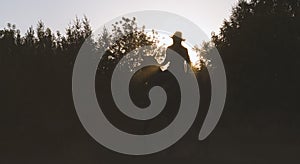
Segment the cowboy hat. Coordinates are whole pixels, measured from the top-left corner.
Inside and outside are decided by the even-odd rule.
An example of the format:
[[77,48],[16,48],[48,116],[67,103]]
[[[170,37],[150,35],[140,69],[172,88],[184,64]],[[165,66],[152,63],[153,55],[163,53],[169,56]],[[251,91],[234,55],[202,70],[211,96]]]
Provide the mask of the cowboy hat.
[[181,39],[183,41],[184,41],[186,40],[182,38],[182,32],[178,31],[177,31],[171,36],[169,37],[174,38],[175,37]]

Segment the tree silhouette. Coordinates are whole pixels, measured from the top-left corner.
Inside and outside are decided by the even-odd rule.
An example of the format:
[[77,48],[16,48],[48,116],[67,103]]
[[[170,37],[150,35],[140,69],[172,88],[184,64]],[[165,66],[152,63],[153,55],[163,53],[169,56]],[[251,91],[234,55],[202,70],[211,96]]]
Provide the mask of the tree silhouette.
[[[115,22],[112,26],[111,32],[106,28],[104,28],[98,39],[98,47],[99,53],[105,53],[99,64],[99,70],[106,73],[111,74],[117,64],[121,64],[123,69],[126,69],[128,72],[133,70],[142,63],[145,57],[149,56],[153,58],[163,49],[156,44],[159,42],[156,31],[149,32],[153,35],[146,34],[145,27],[138,27],[135,16],[131,19],[123,17],[122,20]],[[127,59],[120,63],[120,61],[123,57]]]
[[[299,63],[299,57],[300,47],[300,34],[299,30],[300,26],[300,15],[299,17],[300,7],[300,0],[275,0],[271,1],[265,0],[253,0],[249,1],[240,1],[233,9],[232,14],[229,20],[224,21],[224,25],[220,28],[220,35],[213,35],[212,39],[222,56],[227,67],[228,76],[231,84],[240,89],[240,92],[247,92],[249,97],[253,98],[259,96],[265,98],[259,100],[271,102],[293,99],[293,91],[288,88],[292,86],[296,87],[296,83],[300,81],[296,74],[297,69],[296,67]],[[290,95],[287,97],[282,97],[282,95]],[[259,90],[260,94],[254,93]]]

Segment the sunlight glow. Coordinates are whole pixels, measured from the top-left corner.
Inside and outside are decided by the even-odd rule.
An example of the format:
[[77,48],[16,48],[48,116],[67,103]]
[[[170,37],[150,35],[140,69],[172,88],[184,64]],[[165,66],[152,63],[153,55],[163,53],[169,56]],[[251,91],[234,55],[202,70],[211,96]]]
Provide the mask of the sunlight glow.
[[[154,30],[158,32],[158,37],[159,41],[158,45],[166,48],[171,45],[173,44],[172,37],[171,39],[172,33],[166,32],[167,31]],[[193,66],[195,66],[197,62],[199,59],[196,52],[193,50],[193,46],[186,40],[187,41],[183,41],[182,44],[184,47],[188,49],[188,53]],[[147,29],[144,31],[147,31],[147,35],[152,35],[152,29]]]

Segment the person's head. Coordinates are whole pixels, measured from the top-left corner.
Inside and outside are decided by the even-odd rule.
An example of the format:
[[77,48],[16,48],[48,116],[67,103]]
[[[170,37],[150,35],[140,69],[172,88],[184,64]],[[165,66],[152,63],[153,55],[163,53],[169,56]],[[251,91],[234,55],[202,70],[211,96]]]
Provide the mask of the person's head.
[[173,43],[175,44],[179,44],[183,41],[184,41],[186,40],[182,38],[182,32],[178,31],[177,31],[170,37],[173,39]]

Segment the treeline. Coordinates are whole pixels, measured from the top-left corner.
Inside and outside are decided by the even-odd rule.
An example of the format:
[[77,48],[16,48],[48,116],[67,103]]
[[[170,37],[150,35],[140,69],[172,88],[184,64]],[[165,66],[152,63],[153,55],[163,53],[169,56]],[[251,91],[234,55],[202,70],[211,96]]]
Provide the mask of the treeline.
[[[6,163],[8,159],[14,158],[13,154],[18,154],[19,160],[23,161],[22,154],[28,159],[31,153],[37,153],[34,149],[41,151],[38,145],[47,145],[47,149],[51,150],[51,145],[57,145],[60,139],[55,139],[55,135],[67,136],[71,134],[69,130],[79,126],[76,119],[76,114],[73,107],[71,83],[73,64],[80,47],[92,31],[87,18],[80,19],[76,18],[73,24],[68,27],[64,36],[59,32],[54,32],[48,28],[40,21],[35,29],[31,26],[23,37],[15,25],[8,24],[6,28],[0,30],[0,110],[1,114],[0,118],[1,140],[1,150],[2,157],[7,157],[0,163]],[[10,148],[17,150],[12,152]]]
[[[285,149],[290,149],[299,150],[299,144],[297,140],[300,136],[299,125],[299,107],[300,79],[299,75],[300,55],[300,0],[255,0],[245,1],[241,0],[232,10],[232,14],[228,20],[225,20],[220,30],[220,34],[214,34],[212,38],[223,59],[226,69],[228,84],[228,91],[226,105],[223,117],[219,125],[226,131],[231,131],[232,143],[239,142],[241,145],[254,144],[258,145],[257,149],[245,146],[241,149],[250,154],[243,156],[246,158],[265,162],[280,163],[288,161],[297,161],[295,155],[276,151],[281,149],[279,145],[274,151],[271,146],[286,144]],[[265,156],[260,158],[259,155],[249,155],[257,151]],[[271,147],[262,146],[267,144]],[[272,152],[270,156],[267,152]]]
[[263,108],[271,108],[276,107],[287,108],[284,110],[297,110],[296,98],[299,93],[299,75],[300,53],[300,0],[252,0],[250,1],[241,1],[233,8],[232,13],[229,19],[224,21],[223,25],[220,29],[220,35],[213,34],[212,39],[220,53],[225,63],[229,82],[229,91],[233,94],[235,98],[242,102],[246,108],[250,108],[255,107],[260,106]]
[[[71,94],[65,90],[70,89],[71,75],[74,61],[79,50],[85,39],[89,37],[92,31],[87,18],[86,17],[81,20],[76,18],[73,24],[66,29],[66,34],[62,35],[58,30],[55,34],[51,29],[45,27],[43,22],[38,22],[36,29],[30,27],[23,37],[15,25],[7,24],[6,28],[0,30],[0,71],[1,79],[0,83],[1,91],[0,95],[1,107],[1,112],[13,115],[4,118],[8,119],[15,118],[15,112],[24,111],[33,112],[29,110],[38,110],[37,107],[33,107],[32,105],[36,105],[42,108],[46,108],[57,103],[63,103],[58,99],[71,99]],[[46,103],[44,102],[49,100],[53,104]]]
[[[59,63],[52,63],[54,67],[59,67],[58,65],[65,60],[65,66],[70,65],[74,59],[74,56],[78,51],[80,47],[87,37],[90,36],[92,31],[87,18],[85,16],[83,20],[76,18],[73,24],[66,28],[66,34],[62,35],[58,30],[55,34],[51,29],[45,27],[44,23],[40,21],[37,25],[36,30],[31,26],[27,31],[24,36],[21,36],[20,32],[15,25],[7,24],[7,27],[0,31],[1,66],[13,67],[14,64],[9,62],[21,62],[25,60],[42,60],[42,58],[46,58],[47,56],[53,58],[65,58],[60,61],[56,61]],[[53,60],[48,60],[44,61],[38,61],[34,64],[39,65],[50,64]],[[16,64],[16,67],[23,65]],[[11,70],[10,68],[5,70]],[[45,62],[47,63],[40,63]]]

